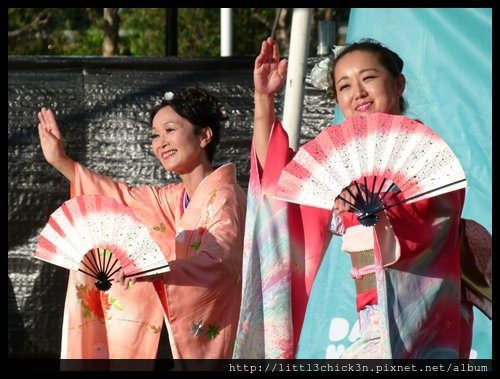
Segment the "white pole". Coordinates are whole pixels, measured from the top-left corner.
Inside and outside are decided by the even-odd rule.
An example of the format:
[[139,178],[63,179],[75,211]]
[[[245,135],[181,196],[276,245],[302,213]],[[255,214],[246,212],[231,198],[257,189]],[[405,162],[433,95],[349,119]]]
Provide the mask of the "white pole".
[[221,56],[232,56],[233,52],[233,44],[232,37],[233,39],[232,20],[232,8],[221,8],[220,16],[221,20]]
[[302,117],[303,98],[304,94],[305,78],[307,66],[307,60],[309,49],[310,29],[313,12],[313,8],[294,8],[293,13],[291,30],[290,45],[286,83],[285,101],[283,115],[283,127],[287,131],[289,138],[289,144],[292,149],[296,151],[298,149],[300,140],[300,125]]

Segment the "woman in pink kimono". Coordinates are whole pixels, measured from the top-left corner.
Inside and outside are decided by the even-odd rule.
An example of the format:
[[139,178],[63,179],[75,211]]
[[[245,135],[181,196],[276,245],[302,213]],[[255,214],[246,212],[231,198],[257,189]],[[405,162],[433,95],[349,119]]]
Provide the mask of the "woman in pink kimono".
[[79,272],[70,271],[64,316],[61,358],[131,358],[156,359],[161,329],[166,325],[173,357],[177,359],[206,358],[230,358],[235,338],[241,299],[241,272],[246,196],[236,180],[236,167],[231,163],[214,169],[212,162],[220,138],[221,122],[226,119],[216,98],[204,90],[196,88],[187,88],[174,93],[166,93],[164,99],[151,111],[152,149],[164,168],[179,175],[181,182],[160,187],[146,186],[133,187],[96,173],[74,161],[65,154],[60,133],[53,111],[42,108],[38,115],[40,143],[46,160],[71,182],[71,195],[98,194],[111,197],[128,206],[147,227],[169,261],[170,271],[149,281],[138,281],[125,288],[116,282],[108,292],[97,291],[91,278]]
[[[461,247],[474,239],[463,237],[461,215],[465,194],[463,189],[410,204],[404,204],[379,213],[380,221],[373,227],[363,227],[349,210],[351,206],[337,198],[333,211],[289,203],[272,198],[282,169],[296,154],[288,147],[288,136],[275,116],[274,97],[285,81],[286,60],[280,60],[277,42],[269,38],[264,41],[254,66],[255,110],[251,173],[248,201],[253,217],[248,210],[243,268],[243,298],[252,298],[252,308],[242,304],[234,358],[294,358],[310,291],[318,266],[333,234],[343,235],[343,250],[350,254],[353,267],[351,273],[356,289],[355,306],[359,313],[361,338],[346,350],[341,358],[467,358],[471,347],[472,329],[472,304],[466,291],[471,291],[461,281]],[[337,55],[326,68],[325,79],[330,93],[337,102],[346,118],[379,112],[394,115],[401,115],[405,111],[403,62],[398,55],[376,41],[368,40],[352,44]],[[344,295],[340,293],[330,301],[334,304]],[[491,316],[491,303],[483,311]],[[352,201],[345,191],[340,196]],[[491,285],[491,277],[485,286]]]

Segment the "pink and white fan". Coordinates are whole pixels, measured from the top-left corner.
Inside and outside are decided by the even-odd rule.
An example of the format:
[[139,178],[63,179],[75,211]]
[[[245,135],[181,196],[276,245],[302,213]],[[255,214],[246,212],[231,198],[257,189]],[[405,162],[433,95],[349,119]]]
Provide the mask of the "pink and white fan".
[[352,117],[337,125],[327,127],[317,137],[303,145],[298,151],[292,161],[286,165],[279,179],[274,197],[282,200],[331,210],[337,197],[354,181],[361,196],[356,197],[356,203],[348,202],[361,223],[366,226],[374,225],[378,220],[376,213],[400,204],[413,202],[466,187],[466,178],[460,162],[446,142],[427,126],[406,116],[377,113],[364,116]]
[[78,270],[96,279],[96,287],[104,292],[111,287],[111,277],[122,268],[126,277],[137,277],[161,273],[169,271],[169,265],[164,255],[159,247],[151,237],[145,225],[135,216],[130,208],[117,202],[111,198],[99,195],[82,195],[68,200],[52,213],[47,224],[41,232],[34,256],[39,259],[72,270]]

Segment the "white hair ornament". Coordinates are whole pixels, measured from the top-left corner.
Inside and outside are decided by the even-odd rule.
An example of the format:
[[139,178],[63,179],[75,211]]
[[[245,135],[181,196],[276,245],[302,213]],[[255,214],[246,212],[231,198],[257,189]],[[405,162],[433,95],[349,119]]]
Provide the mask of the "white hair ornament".
[[315,65],[311,71],[310,77],[312,85],[317,88],[323,90],[327,90],[327,91],[333,87],[332,77],[331,72],[333,63],[340,53],[344,50],[345,46],[335,46],[332,50],[332,54]]

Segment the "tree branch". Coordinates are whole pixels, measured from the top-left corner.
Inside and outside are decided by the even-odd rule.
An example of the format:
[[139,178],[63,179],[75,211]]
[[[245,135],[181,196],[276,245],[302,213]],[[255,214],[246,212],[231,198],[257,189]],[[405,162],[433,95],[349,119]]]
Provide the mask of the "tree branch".
[[35,19],[30,23],[19,29],[11,31],[8,31],[8,39],[14,39],[26,34],[39,30],[41,27],[45,26],[51,17],[52,13],[47,9],[37,15]]

